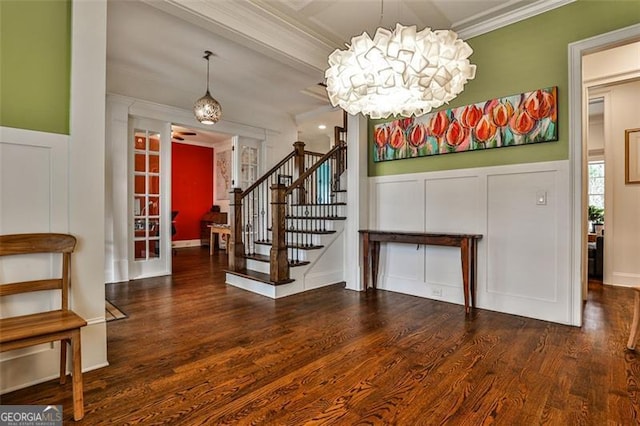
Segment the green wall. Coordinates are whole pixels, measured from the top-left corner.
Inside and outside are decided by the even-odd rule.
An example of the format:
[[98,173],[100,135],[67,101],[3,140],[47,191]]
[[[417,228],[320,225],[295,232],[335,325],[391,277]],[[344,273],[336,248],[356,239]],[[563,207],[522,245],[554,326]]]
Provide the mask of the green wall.
[[65,134],[69,134],[71,31],[71,0],[52,0],[42,1],[24,0],[18,1],[0,0],[0,125],[10,127]]
[[369,120],[369,176],[374,176],[477,167],[568,159],[568,44],[640,22],[640,0],[616,0],[602,1],[580,0],[579,1],[532,18],[471,39],[467,41],[474,51],[471,61],[477,65],[476,78],[467,84],[463,93],[448,105],[440,109],[462,106],[495,98],[551,86],[558,86],[559,113],[558,117],[559,141],[549,143],[408,159],[374,163],[371,154],[373,124],[392,120]]

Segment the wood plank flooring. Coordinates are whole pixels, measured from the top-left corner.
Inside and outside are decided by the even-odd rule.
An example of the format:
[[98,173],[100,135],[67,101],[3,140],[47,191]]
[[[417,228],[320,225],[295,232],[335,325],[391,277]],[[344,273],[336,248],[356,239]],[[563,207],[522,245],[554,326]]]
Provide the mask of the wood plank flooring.
[[[224,253],[209,257],[206,248],[180,249],[174,260],[174,276],[107,285],[107,297],[125,311],[130,318],[108,323],[108,358],[111,366],[84,374],[86,416],[79,424],[265,425],[348,425],[363,424],[434,425],[442,424],[555,425],[639,424],[639,398],[640,356],[624,350],[632,312],[632,291],[592,284],[585,310],[585,326],[576,328],[476,309],[467,319],[461,306],[378,290],[365,294],[345,290],[339,285],[275,301],[224,285]],[[2,396],[2,404],[64,404],[65,421],[72,422],[71,386],[51,381]]]

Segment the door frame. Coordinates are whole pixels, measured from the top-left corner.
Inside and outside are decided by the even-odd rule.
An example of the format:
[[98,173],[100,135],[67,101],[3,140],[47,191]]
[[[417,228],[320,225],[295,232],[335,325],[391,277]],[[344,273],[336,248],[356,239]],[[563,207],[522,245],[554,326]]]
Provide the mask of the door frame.
[[587,124],[586,115],[588,111],[588,87],[582,81],[582,57],[587,54],[605,50],[640,40],[640,23],[569,44],[568,48],[569,92],[568,101],[569,109],[569,150],[571,189],[571,214],[572,218],[571,241],[572,252],[571,257],[571,320],[573,325],[582,326],[582,304],[586,294],[586,275],[587,269],[586,260],[587,234],[586,230],[587,222],[586,211],[587,207],[586,184],[587,153],[586,144]]
[[160,247],[159,258],[143,260],[135,260],[135,250],[129,249],[129,279],[137,279],[158,276],[168,275],[172,273],[171,250],[171,151],[171,123],[135,116],[129,116],[129,127],[128,150],[129,154],[128,169],[128,243],[130,248],[134,242],[134,205],[133,201],[134,195],[134,142],[136,129],[152,130],[160,134]]
[[[128,137],[129,137],[128,124],[130,116],[153,119],[165,122],[169,127],[172,123],[194,129],[209,130],[213,129],[196,121],[192,111],[159,104],[127,96],[109,93],[106,102],[106,142],[105,165],[105,208],[104,279],[106,283],[129,281],[129,248],[128,222],[130,217],[129,196],[127,183],[129,178],[128,164],[129,160]],[[268,141],[263,144],[263,158],[270,158],[274,149],[269,143],[281,137],[280,133],[273,130],[223,120],[214,125],[214,130],[223,133]]]

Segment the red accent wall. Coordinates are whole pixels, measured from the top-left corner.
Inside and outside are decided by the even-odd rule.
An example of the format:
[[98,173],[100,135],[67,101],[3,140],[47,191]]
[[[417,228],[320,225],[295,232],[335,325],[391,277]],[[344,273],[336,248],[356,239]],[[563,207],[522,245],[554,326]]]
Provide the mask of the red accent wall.
[[200,239],[200,220],[204,213],[210,209],[213,203],[213,148],[176,143],[172,143],[172,211],[179,211],[176,220],[176,233],[171,240],[175,241]]

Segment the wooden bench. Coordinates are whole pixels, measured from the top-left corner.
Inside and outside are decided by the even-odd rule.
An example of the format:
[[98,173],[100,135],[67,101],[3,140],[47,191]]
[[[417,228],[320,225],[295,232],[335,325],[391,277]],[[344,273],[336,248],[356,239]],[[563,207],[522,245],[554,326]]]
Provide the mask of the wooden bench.
[[64,234],[42,233],[38,234],[17,234],[0,236],[0,256],[25,255],[40,253],[60,253],[62,260],[61,278],[44,279],[4,284],[0,285],[0,297],[31,292],[49,290],[61,290],[61,309],[27,315],[0,318],[0,352],[18,349],[40,344],[60,341],[60,384],[66,383],[66,360],[67,344],[71,346],[72,362],[72,376],[74,420],[80,420],[84,416],[80,329],[87,324],[85,320],[69,309],[70,266],[71,256],[76,244],[76,238],[70,235]]

